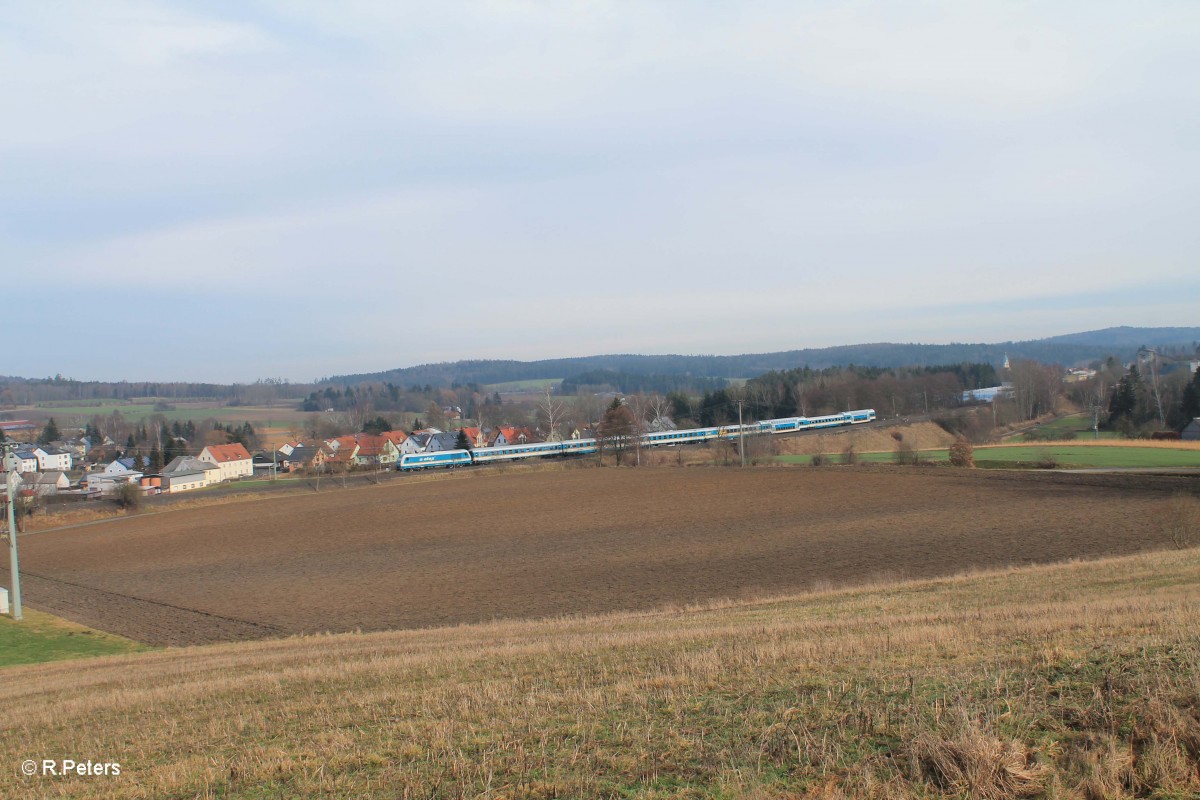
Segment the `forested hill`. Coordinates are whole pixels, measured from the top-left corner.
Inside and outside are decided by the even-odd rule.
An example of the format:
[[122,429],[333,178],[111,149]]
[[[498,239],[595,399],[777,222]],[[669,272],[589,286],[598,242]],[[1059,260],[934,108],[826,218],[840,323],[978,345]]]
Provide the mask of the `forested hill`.
[[963,362],[1000,364],[1006,354],[1011,358],[1026,358],[1048,363],[1075,365],[1112,355],[1130,361],[1140,346],[1193,350],[1200,341],[1200,328],[1146,328],[1118,327],[1041,339],[1016,342],[941,345],[889,343],[860,344],[730,356],[694,355],[650,355],[616,354],[534,361],[480,360],[428,364],[376,373],[338,376],[327,379],[330,383],[351,384],[367,381],[389,382],[399,386],[424,385],[442,386],[471,383],[488,384],[544,378],[560,378],[601,370],[636,374],[681,375],[720,378],[750,378],[767,372],[807,366],[814,369],[848,365],[884,367],[948,365]]

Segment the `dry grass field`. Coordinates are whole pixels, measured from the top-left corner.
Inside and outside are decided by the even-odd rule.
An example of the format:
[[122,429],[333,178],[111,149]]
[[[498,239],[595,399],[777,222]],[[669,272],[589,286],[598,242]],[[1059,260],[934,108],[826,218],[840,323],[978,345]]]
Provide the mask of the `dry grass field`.
[[675,468],[610,469],[463,475],[445,481],[423,476],[359,490],[300,495],[159,513],[23,537],[22,562],[27,604],[84,624],[151,644],[181,645],[331,631],[378,630],[648,609],[900,579],[940,576],[971,570],[1131,553],[1170,545],[1154,516],[1171,492],[1195,483],[1184,478],[977,473],[973,471],[871,468],[835,470]]
[[[894,798],[1195,798],[1200,789],[1200,554],[1195,548],[780,599],[668,611],[229,644],[7,669],[0,689],[0,797],[123,798]],[[22,777],[17,765],[29,758],[117,761],[120,777]]]
[[869,426],[833,429],[828,433],[808,433],[796,436],[771,437],[769,441],[773,444],[779,455],[807,455],[841,453],[850,445],[858,452],[894,452],[899,442],[893,435],[900,435],[907,444],[918,450],[945,449],[955,442],[955,436],[933,422],[920,422],[907,425],[886,428]]

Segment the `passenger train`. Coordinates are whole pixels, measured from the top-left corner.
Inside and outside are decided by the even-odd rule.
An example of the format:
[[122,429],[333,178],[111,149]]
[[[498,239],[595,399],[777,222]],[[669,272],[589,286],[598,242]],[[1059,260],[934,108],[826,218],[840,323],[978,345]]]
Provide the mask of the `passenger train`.
[[[739,425],[729,425],[641,434],[641,446],[649,447],[696,443],[719,439],[734,440],[742,436],[780,433],[867,423],[877,419],[873,408],[815,417],[795,417],[767,420]],[[403,471],[504,462],[528,458],[593,454],[597,452],[597,441],[593,439],[570,439],[562,441],[480,448],[473,450],[447,450],[428,453],[407,454],[402,456],[398,468]]]

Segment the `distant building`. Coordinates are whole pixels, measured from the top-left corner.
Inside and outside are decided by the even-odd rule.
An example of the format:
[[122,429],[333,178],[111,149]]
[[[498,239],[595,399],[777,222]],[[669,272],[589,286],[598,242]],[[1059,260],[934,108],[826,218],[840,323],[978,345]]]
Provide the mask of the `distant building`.
[[30,473],[37,472],[39,464],[35,450],[31,447],[19,447],[14,452],[17,458],[21,459],[21,466],[19,471],[22,473]]
[[1181,439],[1187,441],[1200,441],[1200,418],[1194,418],[1183,430],[1181,434]]
[[458,432],[445,432],[431,435],[426,444],[425,452],[434,452],[459,449],[457,447]]
[[220,465],[191,456],[179,456],[171,460],[162,470],[162,491],[170,493],[200,489],[222,480]]
[[41,473],[27,474],[23,476],[22,488],[31,491],[38,496],[52,495],[69,488],[70,482],[65,472],[55,470]]
[[216,464],[221,468],[221,480],[231,480],[243,477],[249,477],[253,475],[253,464],[251,455],[242,444],[238,443],[223,445],[211,445],[203,449],[197,458],[201,460]]
[[53,446],[47,445],[33,449],[38,461],[38,469],[43,472],[50,471],[69,471],[72,467],[72,455],[69,451]]

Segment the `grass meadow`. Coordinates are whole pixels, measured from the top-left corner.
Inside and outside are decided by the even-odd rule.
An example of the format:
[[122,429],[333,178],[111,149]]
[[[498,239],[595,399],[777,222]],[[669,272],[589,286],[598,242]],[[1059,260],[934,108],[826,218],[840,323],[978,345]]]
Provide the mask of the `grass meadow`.
[[732,798],[1191,798],[1200,792],[1200,552],[1190,549],[897,584],[816,591],[800,596],[633,613],[369,634],[346,634],[191,648],[6,669],[0,687],[0,760],[11,766],[31,756],[119,761],[119,778],[22,778],[14,768],[0,772],[0,796],[143,798],[247,797]]
[[1022,434],[1012,437],[1011,441],[1016,442],[1040,440],[1066,439],[1073,436],[1080,439],[1097,440],[1112,440],[1121,438],[1121,434],[1115,431],[1100,430],[1098,434],[1092,430],[1092,417],[1089,413],[1061,417],[1036,427],[1034,435]]
[[29,608],[23,608],[23,622],[15,622],[8,616],[0,616],[0,667],[56,660],[135,652],[149,648],[127,639],[91,629]]
[[159,411],[156,407],[157,400],[130,401],[98,400],[88,404],[63,404],[45,403],[32,407],[17,408],[12,414],[40,423],[51,417],[60,425],[83,425],[94,416],[110,415],[116,410],[130,422],[139,422],[160,413],[170,422],[193,420],[214,419],[224,422],[240,422],[248,420],[255,426],[300,426],[313,413],[295,410],[300,401],[282,401],[272,406],[229,406],[216,402],[181,400],[167,403],[174,407]]
[[[1200,468],[1200,448],[1191,443],[1169,442],[1152,442],[1141,440],[1103,441],[1097,442],[1047,442],[1035,444],[1011,444],[975,447],[973,451],[975,464],[980,468],[1012,468],[1053,466],[1066,469],[1109,468]],[[897,456],[894,452],[857,452],[853,457],[863,463],[895,463]],[[930,449],[916,451],[921,461],[931,463],[948,463],[948,449]],[[808,455],[785,455],[777,457],[780,462],[794,464],[809,464],[813,458]],[[827,456],[829,463],[844,464],[848,460],[844,453],[832,453]]]

